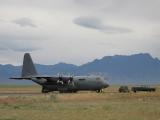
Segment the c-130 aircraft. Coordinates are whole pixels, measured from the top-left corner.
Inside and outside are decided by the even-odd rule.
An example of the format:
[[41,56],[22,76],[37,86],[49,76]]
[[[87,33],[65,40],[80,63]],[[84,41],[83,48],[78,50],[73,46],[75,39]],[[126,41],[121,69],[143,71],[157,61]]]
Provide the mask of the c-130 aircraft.
[[103,77],[99,76],[73,76],[75,77],[69,76],[57,76],[43,75],[39,75],[36,70],[31,57],[29,53],[25,53],[24,55],[23,64],[22,70],[21,77],[12,77],[9,79],[15,79],[20,80],[24,79],[27,80],[31,80],[36,83],[42,86],[42,93],[46,93],[54,91],[59,91],[60,93],[69,92],[73,93],[82,90],[86,90],[95,91],[98,93],[102,92],[102,89],[106,88],[109,86],[105,79]]

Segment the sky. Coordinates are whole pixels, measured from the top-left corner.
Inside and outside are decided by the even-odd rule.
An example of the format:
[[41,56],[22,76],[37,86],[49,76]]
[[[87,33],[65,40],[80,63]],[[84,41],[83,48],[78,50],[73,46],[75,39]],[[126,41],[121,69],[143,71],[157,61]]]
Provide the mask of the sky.
[[128,55],[140,53],[150,53],[154,57],[160,58],[160,13],[159,15],[160,7],[160,0],[0,0],[0,64],[6,64],[21,65],[24,53],[31,53],[33,59],[35,63],[46,64],[55,64],[61,62],[70,63],[80,65],[86,63],[95,59],[113,55]]

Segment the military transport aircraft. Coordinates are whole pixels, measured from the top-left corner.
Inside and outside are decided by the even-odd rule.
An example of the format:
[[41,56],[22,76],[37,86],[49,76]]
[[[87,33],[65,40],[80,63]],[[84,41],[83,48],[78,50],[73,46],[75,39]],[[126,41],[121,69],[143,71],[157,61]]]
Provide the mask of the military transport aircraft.
[[36,70],[32,61],[32,59],[29,53],[25,53],[23,61],[23,65],[21,77],[12,77],[9,79],[14,79],[23,80],[21,79],[31,80],[36,83],[42,86],[42,93],[47,93],[52,91],[67,92],[76,92],[80,90],[89,90],[99,92],[97,93],[102,92],[102,89],[106,88],[109,86],[106,81],[102,76],[66,76],[57,76],[43,75],[39,75]]

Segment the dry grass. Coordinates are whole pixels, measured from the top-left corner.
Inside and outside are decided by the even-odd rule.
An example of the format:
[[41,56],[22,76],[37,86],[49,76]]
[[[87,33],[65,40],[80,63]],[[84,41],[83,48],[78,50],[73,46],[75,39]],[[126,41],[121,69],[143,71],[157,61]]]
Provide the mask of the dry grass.
[[[0,120],[57,120],[160,120],[160,89],[159,85],[156,92],[150,93],[143,92],[135,93],[123,93],[121,94],[117,92],[118,86],[114,86],[105,90],[105,93],[98,94],[94,92],[81,92],[74,94],[62,94],[54,93],[43,95],[45,94],[32,95],[26,96],[22,95],[10,96],[0,96]],[[23,88],[24,87],[10,87],[6,88],[7,92],[15,91],[17,92],[21,91],[21,93],[30,92],[39,92],[40,88],[36,86],[31,86]],[[1,93],[5,91],[5,87],[0,89]]]
[[31,86],[32,85],[28,86],[23,86],[25,85],[19,86],[21,85],[13,86],[6,86],[8,85],[2,86],[1,84],[0,89],[0,94],[3,93],[40,93],[41,91],[41,87],[37,85]]

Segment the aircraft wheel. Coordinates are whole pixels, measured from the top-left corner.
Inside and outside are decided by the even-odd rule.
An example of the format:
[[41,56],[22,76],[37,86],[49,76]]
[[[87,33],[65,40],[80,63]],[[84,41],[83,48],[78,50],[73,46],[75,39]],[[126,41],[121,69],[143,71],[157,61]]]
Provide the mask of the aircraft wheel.
[[73,90],[72,93],[77,93],[77,90]]
[[98,89],[100,90],[96,90],[97,93],[102,93],[102,89]]

